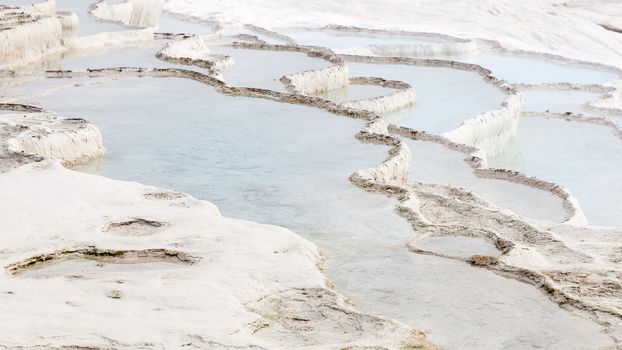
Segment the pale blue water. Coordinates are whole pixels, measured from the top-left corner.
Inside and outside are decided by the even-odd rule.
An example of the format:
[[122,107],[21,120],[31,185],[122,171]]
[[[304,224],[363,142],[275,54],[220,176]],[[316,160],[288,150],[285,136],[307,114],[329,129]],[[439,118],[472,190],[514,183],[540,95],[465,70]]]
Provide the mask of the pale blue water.
[[330,90],[319,94],[312,95],[314,96],[337,102],[339,102],[366,99],[390,94],[396,91],[395,89],[386,88],[376,85],[349,85],[339,89]]
[[[596,69],[591,67],[561,63],[546,59],[501,52],[493,50],[485,50],[479,53],[472,53],[465,55],[436,56],[442,58],[478,64],[493,71],[497,77],[513,83],[531,83],[535,84],[549,82],[594,83],[600,83],[619,79],[619,75],[602,69]],[[333,49],[338,49],[356,46],[364,47],[373,44],[404,44],[416,42],[451,42],[453,40],[424,35],[413,37],[398,35],[371,34],[350,32],[328,31],[286,31],[285,33],[301,44],[308,45],[324,46]]]
[[585,110],[584,105],[591,101],[597,100],[603,93],[594,92],[571,90],[527,90],[522,92],[525,98],[524,111],[530,111],[543,112],[547,110],[551,112],[581,112]]
[[[431,339],[445,348],[458,349],[550,347],[583,349],[589,345],[605,343],[606,339],[598,334],[598,327],[563,310],[531,286],[450,260],[413,254],[404,245],[416,236],[409,225],[394,213],[394,201],[381,195],[367,193],[353,186],[347,179],[354,170],[378,164],[386,157],[386,147],[359,143],[353,136],[364,123],[360,121],[336,116],[315,108],[285,104],[265,100],[224,96],[199,83],[171,78],[163,79],[143,78],[55,91],[39,98],[45,106],[62,114],[86,117],[101,128],[108,152],[99,164],[90,164],[100,175],[177,189],[216,203],[227,216],[286,226],[318,244],[327,256],[325,273],[339,291],[352,298],[363,310],[395,318],[430,332]],[[468,249],[487,251],[486,242],[479,242]]]
[[228,55],[232,57],[234,65],[224,70],[222,74],[224,81],[230,85],[235,86],[257,87],[286,92],[284,86],[279,80],[284,75],[301,72],[302,71],[327,67],[333,64],[322,59],[311,57],[304,53],[297,52],[237,49],[230,46],[212,45],[208,45],[210,53]]
[[151,42],[137,44],[131,47],[108,49],[99,53],[95,51],[81,52],[70,52],[58,58],[58,64],[62,69],[78,71],[83,71],[87,69],[94,68],[127,67],[158,68],[179,68],[205,72],[205,70],[195,66],[188,66],[179,64],[175,64],[163,61],[156,58],[156,53],[161,50],[168,40],[154,40]]
[[536,118],[522,118],[519,127],[517,142],[522,156],[520,161],[510,158],[489,160],[489,166],[502,167],[519,170],[529,175],[538,177],[565,186],[578,198],[590,224],[608,226],[622,226],[622,177],[619,172],[622,161],[622,140],[613,135],[610,129],[602,126],[556,119]]
[[596,83],[600,83],[619,79],[618,75],[614,73],[596,69],[557,63],[542,59],[538,59],[508,55],[494,54],[482,54],[472,62],[483,66],[493,71],[497,77],[511,82],[532,83],[559,82],[566,82],[583,84]]
[[364,47],[369,45],[426,43],[453,42],[450,40],[437,36],[420,34],[416,36],[398,35],[393,35],[381,33],[371,33],[327,30],[315,31],[283,30],[283,33],[295,40],[297,44],[320,46],[332,49],[340,49],[350,47]]
[[349,62],[351,76],[369,76],[402,81],[410,84],[417,91],[417,103],[412,107],[389,114],[384,117],[390,123],[435,133],[447,132],[456,128],[464,121],[486,111],[499,108],[506,96],[503,92],[483,80],[479,74],[472,72],[454,70],[446,68],[422,67],[407,65],[355,63]]
[[[170,78],[166,79],[141,78],[116,81],[73,88],[73,84],[94,82],[87,79],[37,81],[10,91],[31,93],[30,99],[64,115],[86,117],[101,129],[108,152],[104,158],[84,168],[105,176],[176,189],[216,203],[224,215],[285,226],[318,244],[327,255],[326,274],[339,291],[352,298],[363,310],[396,318],[429,332],[432,340],[443,348],[462,349],[502,348],[506,349],[541,348],[585,349],[607,343],[596,326],[559,308],[533,287],[454,261],[409,253],[404,245],[416,236],[408,224],[393,213],[395,202],[383,196],[363,192],[349,183],[348,176],[357,169],[376,165],[386,157],[386,147],[360,144],[353,136],[363,126],[362,122],[332,115],[322,110],[257,99],[224,96],[199,83]],[[504,96],[474,73],[435,68],[361,65],[360,74],[408,81],[417,89],[421,102],[414,110],[393,118],[431,130],[452,129],[463,120],[487,110],[497,108]],[[282,89],[280,75],[327,66],[327,62],[295,53],[280,53],[215,48],[215,52],[231,54],[238,63],[223,74],[228,84]],[[448,178],[457,181],[468,177],[457,160],[449,166],[449,158],[432,151],[422,158],[420,148],[414,152],[416,178],[424,171],[430,179]],[[132,58],[132,51],[106,53],[98,58],[63,60],[65,67],[82,68],[131,62],[141,66],[153,64],[153,47],[146,47]],[[497,204],[520,207],[534,194],[520,186],[509,192],[517,197],[504,200],[506,185],[488,187],[483,181],[476,189],[502,197]],[[170,23],[163,19],[158,30],[188,33],[202,28],[191,29],[182,22]],[[558,214],[557,202],[543,197],[539,213],[549,219]],[[467,251],[492,252],[485,242],[470,242]],[[438,249],[450,248],[454,243],[441,245]],[[42,98],[36,92],[49,90]],[[64,89],[48,90],[62,84]]]
[[214,33],[215,31],[214,25],[206,22],[183,20],[172,15],[162,14],[155,29],[156,32],[193,34],[200,36]]
[[[430,142],[416,141],[404,138],[411,151],[413,160],[409,179],[419,182],[445,184],[471,191],[478,196],[502,208],[506,208],[521,216],[554,222],[560,222],[566,217],[560,199],[547,192],[511,182],[494,179],[484,179],[475,176],[471,167],[464,162],[465,154],[451,150],[442,145]],[[517,149],[510,147],[503,156],[523,159],[521,154],[511,153]],[[493,166],[498,164],[488,164]]]

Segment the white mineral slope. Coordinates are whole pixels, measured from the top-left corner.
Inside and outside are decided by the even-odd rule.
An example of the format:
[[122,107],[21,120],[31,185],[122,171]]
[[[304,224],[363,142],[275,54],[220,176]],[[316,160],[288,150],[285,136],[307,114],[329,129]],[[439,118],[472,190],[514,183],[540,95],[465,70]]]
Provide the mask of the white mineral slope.
[[239,348],[244,349],[337,349],[368,346],[383,349],[413,348],[432,349],[423,336],[398,323],[356,312],[337,294],[326,287],[326,282],[319,269],[321,257],[315,246],[287,229],[222,217],[214,205],[180,193],[162,190],[136,183],[118,181],[68,170],[55,161],[47,160],[15,168],[0,175],[3,199],[0,203],[0,263],[5,271],[0,276],[0,314],[0,347],[67,347],[176,349],[185,346],[215,349]]
[[64,31],[78,30],[79,26],[79,20],[78,15],[72,12],[57,12],[56,16],[57,18],[60,22]]
[[64,39],[64,47],[68,50],[79,51],[94,50],[98,50],[115,47],[123,47],[138,44],[151,42],[154,38],[154,33],[153,28],[145,28],[143,29],[115,32],[105,32],[87,36],[70,38]]
[[[459,0],[450,2],[436,0],[338,1],[311,0],[307,1],[279,0],[264,2],[249,0],[235,0],[223,2],[218,0],[170,0],[165,5],[165,10],[181,14],[218,19],[224,22],[243,22],[270,28],[289,26],[308,26],[315,27],[332,24],[350,25],[371,28],[408,30],[441,33],[464,38],[480,38],[498,41],[505,48],[543,52],[622,67],[622,34],[603,28],[598,22],[609,20],[620,20],[620,1],[605,1],[611,11],[598,10],[603,0],[569,1],[574,6],[564,6],[561,0]],[[589,16],[585,11],[591,11]]]
[[19,10],[11,9],[0,9],[0,26],[7,29],[0,31],[0,70],[12,69],[17,66],[25,65],[38,60],[45,56],[57,53],[62,52],[63,48],[61,44],[62,28],[61,22],[55,17],[42,17],[38,15],[24,13]]
[[464,144],[477,147],[483,153],[484,159],[493,155],[497,152],[502,151],[511,140],[516,137],[519,119],[523,109],[524,100],[522,94],[519,93],[508,96],[499,109],[494,110],[483,113],[462,123],[458,128],[443,134],[447,138],[455,143]]
[[45,112],[31,113],[15,112],[0,114],[0,159],[1,163],[6,156],[29,157],[33,156],[44,157],[57,160],[66,165],[76,164],[96,158],[104,153],[101,134],[96,126],[80,118],[62,118],[53,113]]
[[38,3],[34,0],[33,3],[34,4],[21,7],[23,9],[27,11],[49,16],[54,16],[56,12],[56,0],[46,0]]
[[195,65],[210,69],[216,75],[234,65],[235,63],[231,56],[211,53],[208,44],[213,38],[213,35],[199,37],[193,37],[178,41],[172,41],[167,43],[156,55],[160,59],[177,63],[189,65]]
[[113,4],[109,4],[105,1],[101,1],[95,4],[90,11],[90,13],[101,20],[121,23],[127,25],[134,27],[156,27],[162,12],[164,0],[131,0],[129,1]]
[[90,14],[102,21],[119,22],[127,25],[130,21],[132,15],[133,5],[130,1],[112,4],[105,1],[99,1],[91,7]]
[[291,74],[281,77],[281,82],[285,85],[287,90],[293,93],[302,94],[316,94],[344,87],[349,84],[349,70],[347,64],[340,64],[324,68],[314,70],[310,70]]
[[132,0],[132,12],[129,19],[129,25],[133,26],[144,27],[153,27],[157,26],[158,21],[162,11],[164,0]]
[[446,56],[453,55],[460,55],[473,54],[478,52],[478,47],[476,42],[472,41],[466,41],[464,42],[438,43],[423,43],[395,44],[369,45],[368,48],[373,55],[386,56],[420,57]]
[[366,99],[357,100],[342,102],[341,105],[355,109],[360,109],[370,111],[379,115],[385,114],[402,109],[415,104],[417,99],[416,89],[411,88],[407,88],[398,90],[390,94],[382,96],[378,96]]
[[618,114],[622,115],[622,80],[608,83],[607,85],[613,87],[615,90],[609,92],[599,99],[597,100],[588,102],[586,106],[589,109],[596,111],[603,111],[611,113]]

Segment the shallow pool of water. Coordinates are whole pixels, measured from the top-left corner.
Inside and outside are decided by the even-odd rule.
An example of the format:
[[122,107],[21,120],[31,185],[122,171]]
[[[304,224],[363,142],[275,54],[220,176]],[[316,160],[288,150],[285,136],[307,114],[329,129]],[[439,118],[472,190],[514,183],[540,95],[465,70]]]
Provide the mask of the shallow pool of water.
[[435,133],[447,132],[456,128],[464,121],[486,111],[499,108],[506,96],[503,92],[483,80],[481,76],[477,73],[446,68],[426,67],[407,65],[354,63],[349,62],[351,76],[369,76],[402,81],[410,84],[417,91],[417,103],[412,107],[389,114],[385,116],[388,122],[412,128],[416,130],[423,130]]
[[233,86],[255,87],[275,90],[285,92],[285,87],[279,80],[282,76],[307,70],[323,68],[332,64],[322,59],[311,57],[303,53],[296,52],[238,49],[229,46],[209,45],[210,53],[229,55],[233,58],[234,65],[224,70],[222,75],[226,83]]
[[204,69],[197,67],[171,63],[156,58],[157,53],[169,40],[152,40],[154,41],[137,44],[138,45],[122,48],[108,48],[100,52],[94,51],[80,52],[69,52],[58,58],[58,63],[59,67],[66,70],[83,71],[87,69],[100,68],[123,67],[162,68],[178,68],[206,72]]
[[579,199],[582,208],[591,224],[600,225],[622,226],[622,182],[619,175],[622,163],[622,140],[612,134],[609,128],[592,124],[534,117],[536,118],[522,118],[519,127],[517,142],[522,158],[489,159],[489,166],[504,167],[518,170],[528,175],[551,181],[566,187]]
[[318,244],[327,256],[325,272],[334,285],[364,310],[396,318],[430,332],[431,339],[444,348],[457,349],[544,347],[581,349],[605,341],[596,326],[561,309],[533,287],[454,261],[409,253],[405,245],[417,236],[408,224],[394,213],[394,201],[381,195],[366,193],[353,186],[347,179],[354,170],[380,163],[386,156],[386,147],[362,144],[352,136],[364,125],[361,121],[335,116],[318,109],[258,99],[223,96],[198,83],[179,79],[143,78],[57,91],[40,99],[49,108],[67,115],[77,115],[87,118],[100,127],[109,153],[97,163],[89,165],[100,175],[177,189],[217,203],[224,215],[285,226]]
[[[480,178],[474,175],[471,167],[463,161],[466,156],[462,152],[453,151],[442,145],[430,142],[416,141],[404,138],[411,151],[412,161],[410,180],[419,182],[444,184],[465,189],[501,208],[506,208],[521,216],[553,222],[560,222],[564,219],[565,215],[560,199],[547,192],[511,182],[501,180]],[[515,162],[519,162],[523,157],[521,153],[514,153],[516,145],[512,143],[503,155]]]
[[322,93],[313,95],[314,96],[337,102],[351,101],[356,100],[367,99],[379,96],[389,95],[397,90],[375,85],[364,85],[352,84],[343,88],[330,90]]
[[590,67],[585,65],[571,64],[550,60],[543,57],[506,53],[494,50],[489,50],[480,53],[460,56],[447,56],[442,58],[477,64],[491,70],[499,78],[507,81],[511,83],[525,83],[532,84],[566,82],[572,83],[583,84],[601,83],[620,79],[619,75],[604,69]]
[[584,111],[584,105],[591,101],[597,100],[603,93],[573,90],[527,90],[522,92],[525,99],[524,110],[528,111],[545,112],[543,111],[558,112],[575,112],[575,113]]

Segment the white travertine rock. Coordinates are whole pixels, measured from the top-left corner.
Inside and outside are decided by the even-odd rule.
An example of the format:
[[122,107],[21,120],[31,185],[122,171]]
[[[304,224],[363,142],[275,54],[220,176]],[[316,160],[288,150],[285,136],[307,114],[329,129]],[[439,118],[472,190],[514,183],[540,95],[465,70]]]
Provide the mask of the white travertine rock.
[[87,36],[63,39],[63,42],[65,47],[70,50],[91,50],[109,47],[122,47],[132,45],[138,43],[143,43],[153,41],[154,37],[154,33],[152,28],[146,28],[144,29],[123,31],[117,32],[105,32]]
[[454,142],[468,145],[478,147],[486,157],[491,156],[503,150],[511,139],[515,137],[517,132],[518,122],[523,109],[523,95],[518,93],[508,97],[502,104],[500,108],[492,111],[488,111],[468,120],[464,121],[458,128],[443,134],[443,136]]
[[114,4],[109,4],[105,1],[101,1],[94,5],[90,13],[101,20],[116,22],[135,27],[156,27],[162,12],[164,0],[132,0]]
[[[26,23],[3,23],[4,26],[9,25],[7,29],[0,31],[0,69],[10,69],[36,61],[47,55],[62,52],[63,49],[61,45],[62,27],[61,22],[55,17],[39,17],[39,15],[21,14]],[[0,21],[9,22],[6,18],[10,15],[15,15],[17,10],[5,9],[0,9]]]
[[297,349],[339,349],[351,347],[414,348],[433,349],[424,336],[399,323],[357,312],[348,306],[344,298],[327,288],[319,267],[321,256],[313,244],[284,228],[221,217],[216,206],[184,194],[67,170],[54,161],[44,161],[23,166],[0,175],[0,187],[6,200],[0,201],[0,264],[7,272],[0,274],[0,314],[12,316],[0,318],[0,347],[94,347],[141,348],[145,343],[154,348],[172,349],[192,345],[200,348]]
[[132,4],[132,12],[130,16],[128,24],[132,26],[143,27],[156,27],[160,16],[162,11],[164,0],[131,0]]
[[344,64],[340,64],[324,68],[313,70],[290,74],[282,77],[281,80],[286,86],[287,90],[293,93],[302,94],[316,94],[347,86],[349,83],[349,71],[348,66]]
[[51,113],[19,113],[14,114],[0,114],[0,129],[5,136],[0,137],[0,148],[12,153],[37,156],[54,159],[66,165],[78,164],[101,156],[104,152],[101,135],[96,126],[82,119],[65,119]]
[[372,97],[372,98],[353,101],[342,102],[341,104],[350,108],[367,110],[381,115],[402,109],[414,105],[417,99],[417,95],[415,89],[411,88],[406,89],[401,89],[384,96]]

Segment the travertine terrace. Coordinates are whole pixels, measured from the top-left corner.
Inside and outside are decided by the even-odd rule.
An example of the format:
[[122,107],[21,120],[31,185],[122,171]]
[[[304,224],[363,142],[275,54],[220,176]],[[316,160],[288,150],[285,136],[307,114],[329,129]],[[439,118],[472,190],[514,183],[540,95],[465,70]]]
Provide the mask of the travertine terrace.
[[[344,5],[312,0],[297,13],[292,1],[281,0],[262,9],[245,2],[135,0],[86,4],[83,14],[63,10],[63,0],[49,0],[36,4],[12,3],[0,6],[0,222],[0,315],[0,348],[15,349],[337,349],[471,349],[483,348],[622,349],[622,228],[595,225],[571,187],[507,167],[490,167],[516,145],[522,118],[555,118],[605,128],[622,142],[620,90],[620,53],[613,48],[622,45],[614,15],[622,13],[619,3],[605,13],[592,1],[526,4],[463,1],[468,18],[481,18],[479,27],[468,21],[461,30],[459,15],[436,0],[415,6],[396,0],[393,6],[407,9],[389,24],[387,10],[371,3],[354,10]],[[430,322],[443,316],[413,314],[397,289],[378,297],[343,292],[362,282],[331,270],[352,261],[324,253],[315,245],[338,244],[339,240],[292,230],[287,221],[259,223],[223,216],[217,206],[197,194],[112,179],[80,170],[107,158],[107,147],[114,150],[111,163],[121,152],[89,118],[89,100],[82,101],[85,113],[63,115],[44,103],[57,93],[96,87],[123,86],[125,80],[142,81],[141,90],[148,91],[151,79],[192,81],[198,87],[232,98],[298,106],[361,122],[350,134],[354,141],[386,150],[385,159],[351,171],[342,180],[364,195],[388,197],[393,212],[388,220],[405,223],[410,230],[388,249],[373,240],[394,239],[398,232],[381,232],[361,240],[361,255],[369,251],[391,261],[393,253],[407,259],[399,273],[418,268],[414,259],[428,256],[469,270],[526,287],[560,315],[560,327],[570,327],[567,335],[532,329],[515,337],[478,326],[486,321],[473,316],[463,339],[452,338],[452,326]],[[354,63],[470,73],[478,83],[496,89],[504,98],[496,108],[465,116],[458,127],[441,133],[407,127],[387,115],[410,109],[417,117],[418,85],[380,75],[356,77],[348,66]],[[549,195],[564,214],[562,220],[529,218],[484,198],[484,194],[445,182],[412,181],[414,143],[434,144],[461,155],[472,176],[482,181],[500,181]],[[533,83],[502,80],[501,73],[472,58],[477,55],[526,59],[593,71],[613,79],[583,83],[556,81]],[[582,105],[579,111],[526,110],[524,91],[590,91],[600,96]],[[429,248],[430,241],[457,237],[475,239],[480,250],[486,243],[495,253],[481,253],[476,249],[453,255],[449,243],[439,249]],[[550,24],[536,19],[530,29],[507,15],[507,11],[523,11],[525,16],[558,15]],[[468,310],[469,299],[446,303],[432,299],[428,310]],[[460,290],[467,287],[442,276],[415,282]],[[376,267],[380,275],[363,277],[388,282],[392,273],[362,256],[362,269]],[[295,59],[314,60],[314,67],[287,71]],[[109,57],[134,59],[129,64],[111,67],[103,58]],[[72,71],[65,66],[70,59],[80,60],[90,68]],[[302,43],[289,33],[319,33],[317,44],[311,34]],[[322,93],[341,91],[344,100],[328,100]],[[221,107],[216,101],[202,113],[218,113]],[[128,109],[124,119],[150,113]],[[79,35],[80,25],[87,25],[96,34]],[[403,313],[377,312],[386,306],[401,309]],[[612,215],[622,215],[620,204],[612,203]],[[250,178],[258,168],[247,167],[243,173]],[[243,125],[230,131],[251,135]],[[106,102],[106,91],[91,98]],[[185,111],[173,111],[171,118],[179,118]],[[234,153],[240,144],[226,144]],[[223,162],[236,161],[228,152]],[[580,35],[572,24],[585,27]],[[503,281],[490,292],[502,291]],[[311,222],[309,231],[322,231]],[[163,66],[150,65],[156,57]],[[445,101],[457,111],[462,106]],[[197,26],[210,32],[196,33]]]

